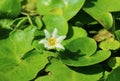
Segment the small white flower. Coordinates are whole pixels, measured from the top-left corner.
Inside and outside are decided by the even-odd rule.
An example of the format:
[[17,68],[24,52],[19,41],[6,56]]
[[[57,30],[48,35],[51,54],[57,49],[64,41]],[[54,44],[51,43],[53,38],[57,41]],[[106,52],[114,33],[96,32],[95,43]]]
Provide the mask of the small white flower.
[[45,36],[45,38],[39,41],[39,44],[44,44],[44,47],[48,49],[53,49],[57,48],[64,49],[63,45],[60,43],[67,37],[65,36],[58,36],[57,34],[57,30],[56,27],[51,35],[46,29],[44,30]]

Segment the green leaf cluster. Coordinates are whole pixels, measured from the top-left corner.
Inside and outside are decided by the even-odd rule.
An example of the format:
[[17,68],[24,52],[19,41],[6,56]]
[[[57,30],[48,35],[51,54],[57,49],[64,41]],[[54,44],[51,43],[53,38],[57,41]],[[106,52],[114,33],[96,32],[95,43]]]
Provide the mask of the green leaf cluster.
[[[1,0],[0,3],[0,61],[0,81],[120,81],[119,73],[120,75],[120,53],[119,55],[120,49],[120,0]],[[50,50],[46,49],[43,44],[39,44],[39,41],[45,38],[44,29],[46,29],[51,34],[55,28],[58,30],[58,36],[66,36],[65,40],[61,43],[65,49],[64,50],[60,49],[56,49]]]

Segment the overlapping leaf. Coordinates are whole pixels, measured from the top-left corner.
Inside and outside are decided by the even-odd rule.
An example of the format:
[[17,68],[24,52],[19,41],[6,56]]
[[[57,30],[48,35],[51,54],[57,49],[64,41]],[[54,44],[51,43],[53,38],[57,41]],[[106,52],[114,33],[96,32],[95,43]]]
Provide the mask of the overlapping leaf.
[[64,63],[71,66],[87,66],[99,63],[107,59],[108,59],[108,56],[109,58],[111,54],[110,51],[106,51],[100,50],[98,51],[92,55],[91,56],[83,55],[82,55],[78,52],[79,53],[74,53],[66,52],[61,54],[60,57],[63,62]]
[[[90,15],[100,23],[107,29],[111,28],[113,24],[113,20],[112,16],[110,12],[119,11],[120,11],[120,6],[119,8],[120,3],[119,0],[110,0],[112,1],[106,0],[90,0],[92,1],[87,0],[85,4],[83,10],[84,8],[84,11],[88,13]],[[115,5],[115,6],[112,5],[116,4]]]
[[[34,51],[30,51],[33,49],[32,44],[33,39],[35,30],[36,28],[33,26],[31,26],[26,29],[24,30],[16,30],[11,33],[9,37],[10,38],[5,39],[0,41],[0,50],[1,48],[0,55],[0,70],[1,74],[0,77],[0,81],[4,80],[4,79],[8,81],[28,81],[34,78],[37,74],[37,72],[44,68],[45,66],[48,62],[47,56],[48,57],[52,54],[54,53],[48,52],[44,52],[42,55],[40,52]],[[3,74],[4,72],[4,76]]]
[[28,53],[28,56],[20,63],[11,70],[4,75],[11,81],[17,81],[15,80],[20,81],[28,81],[34,79],[32,78],[36,78],[35,77],[39,71],[43,69],[48,62],[48,59],[47,58],[55,53],[49,52],[45,52],[42,54],[38,53],[40,52],[34,51],[30,51],[32,52]]
[[11,70],[12,68],[12,67],[21,62],[21,59],[24,55],[26,53],[32,49],[31,43],[32,43],[34,33],[35,29],[36,28],[31,28],[32,26],[27,29],[29,30],[22,31],[20,30],[14,31],[10,34],[9,38],[5,39],[0,41],[0,50],[1,48],[0,54],[1,58],[0,56],[0,70],[4,72],[5,70],[5,72]]
[[72,41],[68,44],[66,46],[67,49],[72,52],[78,52],[78,50],[81,54],[82,55],[86,55],[90,56],[91,55],[95,52],[97,48],[97,44],[96,44],[95,40],[92,39],[88,37],[81,37]]
[[[81,67],[75,68],[73,68],[71,69],[62,63],[60,62],[62,61],[56,60],[52,60],[51,66],[50,64],[47,69],[46,70],[46,71],[50,71],[50,74],[46,76],[43,76],[35,80],[36,81],[43,81],[41,80],[46,81],[95,81],[99,80],[102,75],[102,73],[103,69],[102,69],[101,65],[97,65],[93,66],[80,68]],[[59,68],[58,66],[59,64]]]

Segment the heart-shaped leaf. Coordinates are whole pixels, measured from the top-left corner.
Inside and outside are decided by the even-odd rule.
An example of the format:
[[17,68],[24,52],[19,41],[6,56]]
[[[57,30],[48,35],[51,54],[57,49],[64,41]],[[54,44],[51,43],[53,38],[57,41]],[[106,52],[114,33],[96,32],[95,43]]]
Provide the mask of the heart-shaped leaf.
[[[113,21],[112,14],[108,12],[103,12],[105,11],[100,10],[97,8],[84,8],[85,13],[86,12],[90,15],[102,25],[103,25],[104,28],[108,29],[112,27],[113,23]],[[99,14],[98,15],[98,13],[99,13]]]
[[91,55],[96,51],[97,47],[95,40],[92,39],[88,37],[81,37],[79,38],[74,40],[70,42],[70,43],[66,45],[66,49],[67,49],[72,52],[78,52],[79,51],[81,55],[86,55],[90,56]]
[[23,31],[20,30],[14,31],[10,34],[9,38],[5,39],[0,41],[0,50],[1,48],[0,54],[1,58],[0,56],[0,71],[2,72],[6,71],[4,72],[11,70],[9,69],[13,69],[10,67],[12,67],[18,63],[21,62],[21,59],[24,55],[26,53],[32,49],[31,43],[32,43],[34,33],[35,29],[34,27],[32,28],[30,28],[33,26],[29,26],[31,27],[28,27],[29,28]]
[[90,56],[85,55],[81,55],[78,53],[71,53],[69,52],[61,53],[60,57],[63,62],[64,63],[71,66],[87,66],[91,65],[96,64],[105,60],[109,57],[110,57],[111,53],[110,51],[99,50],[98,52],[97,50],[97,52]]
[[[112,16],[110,12],[119,11],[120,11],[120,9],[119,4],[120,6],[119,0],[113,0],[115,1],[111,0],[112,1],[106,0],[97,0],[91,1],[87,0],[85,4],[83,10],[84,8],[84,11],[88,13],[90,15],[100,23],[107,29],[111,28],[113,24],[113,20]],[[111,6],[114,5],[115,4],[115,6]]]
[[54,53],[45,51],[45,52],[42,53],[44,54],[40,54],[40,53],[36,51],[32,51],[30,52],[29,52],[23,61],[16,66],[14,66],[14,68],[9,71],[10,72],[5,73],[5,75],[9,80],[10,81],[17,81],[15,80],[20,81],[29,81],[33,79],[34,77],[35,79],[35,77],[39,71],[43,69],[47,63],[49,63],[47,58],[50,56],[54,55]]
[[[49,75],[45,76],[41,76],[41,77],[35,80],[36,81],[43,81],[41,80],[46,81],[95,81],[99,80],[102,75],[102,73],[103,69],[102,69],[101,65],[96,65],[88,67],[85,67],[81,68],[83,67],[73,68],[72,67],[70,68],[68,67],[62,63],[61,62],[61,61],[54,59],[56,60],[52,60],[51,64],[47,67],[46,71],[49,71],[50,72]],[[59,68],[58,66],[59,64]]]
[[[11,33],[10,34],[9,38],[3,39],[5,40],[0,40],[0,50],[1,48],[0,55],[0,80],[3,81],[1,80],[8,81],[28,81],[34,78],[41,69],[43,69],[48,62],[48,57],[54,54],[55,53],[45,51],[45,52],[42,53],[35,50],[32,51],[33,47],[32,44],[34,33],[36,29],[34,26],[30,26],[24,30],[16,30]],[[3,72],[4,74],[4,75],[2,74]]]

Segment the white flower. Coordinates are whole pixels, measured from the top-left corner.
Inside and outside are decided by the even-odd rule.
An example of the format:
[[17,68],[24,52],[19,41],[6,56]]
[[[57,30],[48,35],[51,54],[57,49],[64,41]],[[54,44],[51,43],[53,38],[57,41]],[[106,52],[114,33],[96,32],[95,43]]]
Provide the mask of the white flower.
[[46,29],[44,30],[45,36],[45,38],[39,41],[39,44],[44,44],[44,47],[48,49],[53,49],[57,48],[64,49],[63,45],[60,43],[67,37],[65,36],[58,36],[57,34],[57,30],[56,27],[51,35]]

